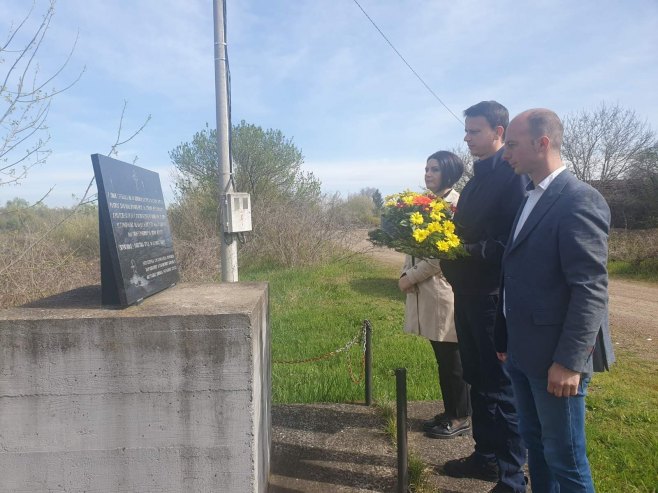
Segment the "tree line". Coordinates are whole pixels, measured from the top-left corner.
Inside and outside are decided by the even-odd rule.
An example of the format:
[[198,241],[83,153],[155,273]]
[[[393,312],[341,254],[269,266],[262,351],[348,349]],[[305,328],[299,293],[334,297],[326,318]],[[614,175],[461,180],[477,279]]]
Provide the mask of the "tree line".
[[[658,140],[650,125],[632,110],[604,102],[592,110],[580,110],[564,117],[565,130],[563,148],[563,157],[568,167],[579,179],[591,183],[603,193],[613,209],[613,227],[658,227]],[[322,200],[321,184],[313,174],[302,172],[303,154],[290,139],[286,139],[279,130],[265,130],[244,121],[233,127],[232,145],[236,186],[239,190],[251,193],[255,204],[263,200],[279,200],[285,197],[302,199],[309,203],[318,203]],[[217,156],[214,130],[207,129],[194,135],[193,139],[176,147],[169,155],[177,170],[176,181],[177,198],[179,206],[193,196],[205,196],[204,207],[211,211],[216,211],[218,193]],[[369,186],[344,200],[343,212],[351,219],[367,223],[368,212],[377,211],[383,202],[379,189]],[[455,151],[467,164],[465,176],[458,186],[463,184],[471,173],[472,158],[459,146]]]

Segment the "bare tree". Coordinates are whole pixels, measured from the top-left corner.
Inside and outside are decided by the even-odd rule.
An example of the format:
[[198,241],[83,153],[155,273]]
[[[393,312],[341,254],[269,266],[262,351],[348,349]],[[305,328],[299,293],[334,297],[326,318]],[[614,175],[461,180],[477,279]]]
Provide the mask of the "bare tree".
[[47,131],[46,121],[52,100],[56,95],[68,89],[78,81],[84,72],[84,67],[72,81],[65,83],[63,88],[57,89],[54,84],[69,63],[77,42],[77,36],[66,58],[53,73],[44,76],[40,73],[37,55],[43,43],[55,11],[55,0],[51,0],[48,8],[36,30],[31,33],[25,33],[30,18],[35,14],[33,4],[26,16],[16,25],[12,25],[5,40],[0,46],[0,67],[4,67],[0,72],[0,98],[1,102],[0,112],[0,186],[18,182],[26,176],[29,169],[38,164],[44,163],[50,154],[48,144],[50,137]]
[[632,178],[641,179],[649,179],[658,182],[658,141],[656,141],[653,146],[647,149],[642,153],[633,169],[629,174]]
[[603,102],[594,111],[582,110],[564,117],[564,140],[561,152],[567,164],[578,178],[585,181],[595,181],[605,182],[627,177],[639,166],[646,164],[647,153],[656,143],[656,135],[646,120],[642,120],[633,110],[624,108],[617,104],[610,106]]

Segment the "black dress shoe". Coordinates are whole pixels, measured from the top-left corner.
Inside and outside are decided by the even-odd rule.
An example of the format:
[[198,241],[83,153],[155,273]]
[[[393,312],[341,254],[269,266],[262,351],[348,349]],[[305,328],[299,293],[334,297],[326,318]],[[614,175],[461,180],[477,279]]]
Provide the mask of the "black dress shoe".
[[447,461],[442,469],[446,475],[459,478],[473,478],[493,482],[497,482],[499,473],[498,466],[495,460],[488,460],[475,452],[468,457]]
[[426,436],[432,438],[445,439],[454,438],[468,433],[471,429],[471,425],[469,417],[464,419],[456,419],[442,422],[426,431]]
[[448,419],[445,413],[441,413],[434,416],[431,420],[425,421],[423,422],[422,427],[423,431],[427,432],[428,431],[443,422],[447,421]]

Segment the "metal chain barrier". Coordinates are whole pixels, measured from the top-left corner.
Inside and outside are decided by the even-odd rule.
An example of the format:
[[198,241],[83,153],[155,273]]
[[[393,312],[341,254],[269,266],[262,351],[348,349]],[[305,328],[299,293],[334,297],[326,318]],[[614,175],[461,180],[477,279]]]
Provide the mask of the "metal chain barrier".
[[[366,335],[367,328],[371,328],[369,320],[364,320],[361,330],[354,338],[349,341],[342,347],[314,357],[295,360],[272,360],[276,364],[300,364],[320,361],[328,359],[344,352],[347,352],[347,365],[350,378],[354,384],[358,384],[362,381],[365,374]],[[351,348],[360,343],[362,352],[360,373],[358,378],[354,376],[351,358],[349,351]]]
[[347,363],[348,371],[351,381],[356,385],[361,383],[365,375],[365,354],[362,355],[361,360],[361,366],[359,376],[356,378],[353,372],[351,357],[348,352]]
[[352,367],[351,358],[350,354],[348,352],[347,359],[348,371],[352,382],[356,385],[360,384],[365,376],[366,362],[366,333],[367,329],[372,329],[371,325],[369,320],[364,320],[362,328],[361,338],[362,344],[362,350],[361,365],[360,372],[358,378],[354,376]]

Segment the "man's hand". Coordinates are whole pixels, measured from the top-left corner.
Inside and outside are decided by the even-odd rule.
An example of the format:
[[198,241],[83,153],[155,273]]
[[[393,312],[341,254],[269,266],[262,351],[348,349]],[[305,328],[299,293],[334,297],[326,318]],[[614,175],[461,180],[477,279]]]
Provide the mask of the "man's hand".
[[505,353],[497,352],[496,355],[500,362],[505,363],[507,359],[507,353]]
[[413,293],[415,290],[415,286],[408,278],[408,276],[404,275],[399,278],[399,283],[398,281],[399,288],[402,292],[409,293]]
[[569,369],[559,364],[554,362],[549,369],[548,374],[548,382],[547,391],[557,397],[567,397],[576,395],[580,381],[580,373]]

